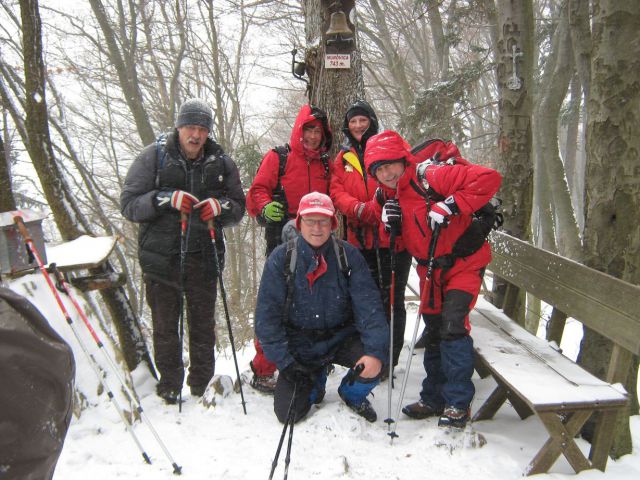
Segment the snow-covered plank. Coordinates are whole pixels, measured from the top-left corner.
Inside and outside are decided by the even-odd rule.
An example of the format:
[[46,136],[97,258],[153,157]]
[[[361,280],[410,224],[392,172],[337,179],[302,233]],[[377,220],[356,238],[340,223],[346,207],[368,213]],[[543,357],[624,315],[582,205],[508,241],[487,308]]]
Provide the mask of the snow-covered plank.
[[117,237],[111,236],[93,237],[84,235],[72,241],[59,244],[55,246],[47,246],[47,259],[50,264],[55,263],[60,271],[76,270],[96,267],[103,263],[113,250],[115,248]]
[[614,387],[589,373],[556,350],[547,342],[529,333],[496,309],[489,306],[477,306],[470,315],[472,334],[476,351],[497,376],[506,384],[515,390],[536,411],[558,411],[578,408],[582,405],[586,408],[594,409],[594,405],[606,406],[623,405],[628,401],[622,385]]
[[493,260],[488,268],[501,277],[561,311],[568,316],[574,318],[634,354],[640,354],[640,286],[634,285],[566,258],[536,247],[522,240],[509,236],[503,232],[492,231],[491,238]]

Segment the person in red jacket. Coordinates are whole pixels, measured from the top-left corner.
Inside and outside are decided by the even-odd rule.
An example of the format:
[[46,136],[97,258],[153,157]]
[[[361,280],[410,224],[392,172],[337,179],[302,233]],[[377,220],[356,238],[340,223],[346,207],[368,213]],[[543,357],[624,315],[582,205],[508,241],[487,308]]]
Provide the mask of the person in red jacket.
[[[246,207],[249,215],[256,218],[259,223],[265,227],[266,253],[267,258],[276,246],[280,244],[283,226],[291,219],[295,219],[300,200],[305,194],[315,191],[328,194],[331,175],[331,166],[328,155],[332,142],[332,136],[326,113],[319,108],[309,105],[303,105],[296,118],[291,134],[289,144],[272,149],[264,156],[251,186],[247,194]],[[254,374],[251,384],[254,388],[264,393],[273,393],[276,383],[275,375],[276,365],[266,359],[259,342],[255,339],[256,355],[250,364]]]
[[[418,261],[418,273],[421,284],[421,313],[426,324],[427,340],[423,362],[427,375],[422,384],[420,400],[404,407],[402,412],[412,418],[421,419],[439,415],[438,426],[463,428],[469,419],[470,407],[475,391],[471,378],[474,368],[474,355],[468,315],[476,302],[485,268],[491,259],[490,248],[485,236],[474,225],[474,213],[486,205],[497,191],[501,182],[501,175],[493,169],[471,164],[458,155],[447,159],[445,153],[453,151],[443,149],[440,156],[418,163],[406,141],[397,132],[385,131],[369,139],[365,155],[365,165],[371,175],[388,188],[395,189],[395,197],[386,201],[381,211],[382,221],[401,234],[406,247]],[[435,244],[432,276],[427,278],[430,249]]]
[[[346,220],[347,240],[361,251],[367,263],[372,276],[381,291],[388,319],[390,315],[391,264],[390,236],[376,212],[376,192],[379,184],[374,177],[368,174],[364,167],[364,158],[367,140],[378,132],[378,120],[375,112],[369,103],[358,99],[348,109],[345,116],[342,130],[346,139],[333,164],[330,193],[334,204]],[[394,238],[395,263],[393,342],[393,368],[397,365],[399,356],[403,345],[406,320],[405,291],[411,264],[411,255],[403,249],[401,238]],[[384,200],[385,194],[381,189],[377,196]],[[383,378],[388,375],[388,371],[384,371]]]

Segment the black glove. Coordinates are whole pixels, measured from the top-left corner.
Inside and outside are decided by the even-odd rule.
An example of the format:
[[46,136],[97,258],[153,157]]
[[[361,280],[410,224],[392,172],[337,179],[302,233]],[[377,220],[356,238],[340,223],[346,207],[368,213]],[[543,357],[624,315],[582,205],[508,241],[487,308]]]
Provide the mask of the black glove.
[[393,235],[397,236],[401,234],[402,226],[402,212],[397,199],[390,199],[385,202],[382,211],[382,221],[385,225],[385,229]]
[[305,366],[295,360],[279,373],[284,376],[285,379],[292,383],[296,384],[312,384],[315,380],[315,375],[314,371],[310,368]]

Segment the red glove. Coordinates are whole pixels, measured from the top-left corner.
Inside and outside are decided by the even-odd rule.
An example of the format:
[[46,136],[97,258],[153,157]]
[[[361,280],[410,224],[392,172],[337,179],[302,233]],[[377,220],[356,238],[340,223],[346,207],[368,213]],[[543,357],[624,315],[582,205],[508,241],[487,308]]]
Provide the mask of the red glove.
[[181,213],[188,214],[192,211],[193,205],[199,201],[195,196],[188,192],[180,190],[175,190],[171,195],[170,199],[170,203],[171,207],[175,209],[180,211]]
[[428,214],[430,220],[430,224],[432,231],[435,227],[437,223],[442,226],[446,226],[448,224],[449,216],[457,214],[459,210],[452,195],[450,196],[443,201],[438,202],[434,205],[432,205]]
[[222,207],[219,201],[215,198],[211,197],[196,204],[193,208],[200,209],[200,217],[203,222],[207,222],[220,214],[222,210]]

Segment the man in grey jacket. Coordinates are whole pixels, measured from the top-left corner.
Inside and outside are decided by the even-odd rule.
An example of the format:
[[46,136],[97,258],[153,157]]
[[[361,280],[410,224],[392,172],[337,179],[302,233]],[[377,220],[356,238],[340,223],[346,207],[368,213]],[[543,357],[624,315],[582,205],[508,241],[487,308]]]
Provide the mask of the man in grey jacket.
[[139,259],[145,283],[147,301],[152,312],[154,357],[160,377],[156,393],[170,405],[176,402],[184,381],[184,372],[178,324],[183,304],[183,294],[186,299],[190,362],[188,381],[192,395],[201,396],[214,373],[215,361],[214,354],[215,340],[214,317],[218,273],[215,267],[209,224],[214,226],[220,269],[224,266],[224,241],[221,228],[237,224],[245,213],[245,199],[236,164],[209,135],[213,124],[212,109],[201,99],[189,99],[181,106],[174,131],[160,136],[156,142],[145,147],[130,167],[120,196],[122,214],[128,219],[139,224]]

